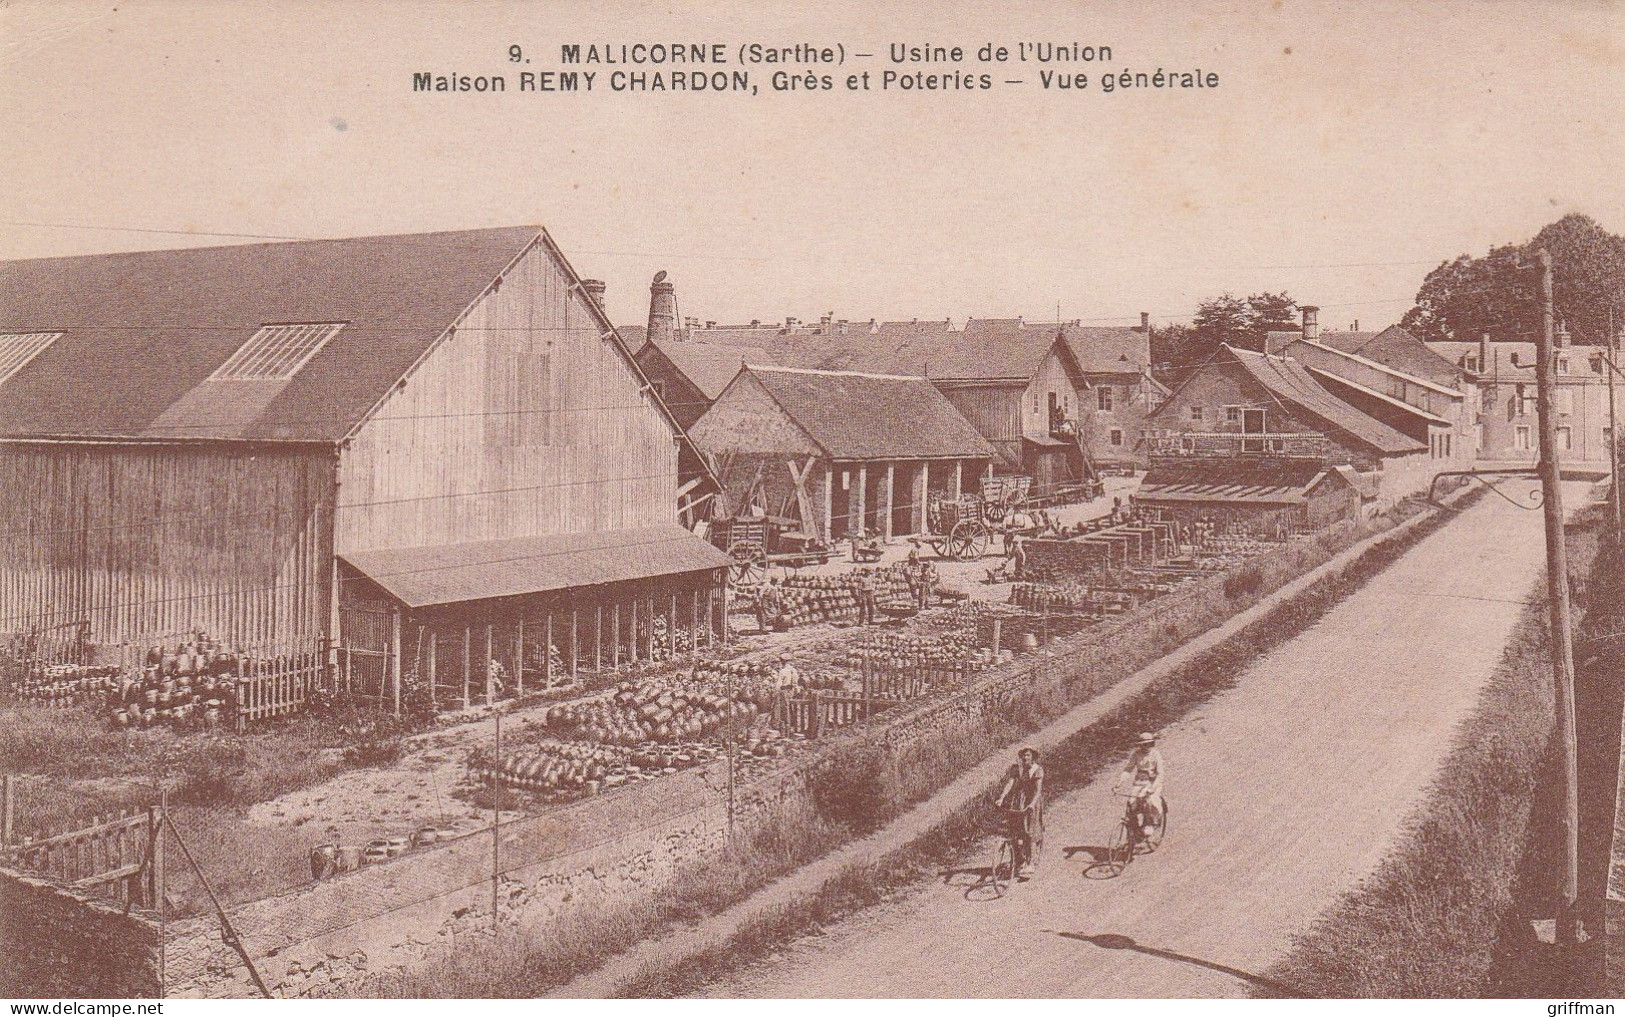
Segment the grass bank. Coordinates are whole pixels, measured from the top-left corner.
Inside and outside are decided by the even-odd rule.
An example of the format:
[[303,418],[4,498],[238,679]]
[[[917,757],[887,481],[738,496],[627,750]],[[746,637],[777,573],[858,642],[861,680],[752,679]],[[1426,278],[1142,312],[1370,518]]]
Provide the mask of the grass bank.
[[[1265,974],[1275,983],[1289,985],[1304,995],[1338,998],[1474,998],[1489,994],[1495,956],[1508,924],[1522,920],[1515,899],[1518,869],[1531,829],[1531,816],[1543,766],[1551,757],[1554,713],[1544,586],[1535,587],[1493,677],[1459,731],[1440,775],[1406,823],[1397,845],[1373,875],[1343,897]],[[1586,580],[1599,548],[1595,528],[1571,526],[1568,539],[1576,618],[1603,591]]]

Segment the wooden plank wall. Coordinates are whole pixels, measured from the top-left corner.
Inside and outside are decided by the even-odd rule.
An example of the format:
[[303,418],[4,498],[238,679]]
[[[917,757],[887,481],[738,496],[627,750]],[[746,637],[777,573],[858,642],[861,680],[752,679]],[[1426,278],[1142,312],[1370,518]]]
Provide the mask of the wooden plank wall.
[[677,452],[675,433],[627,362],[600,334],[584,300],[546,250],[537,246],[512,268],[499,286],[472,309],[451,340],[439,346],[356,437],[342,458],[337,541],[339,553],[380,547],[423,546],[530,535],[640,527],[676,520]]
[[24,632],[88,620],[90,642],[172,643],[195,628],[238,646],[321,637],[326,631],[330,598],[333,460],[330,448],[311,448],[0,444],[0,543],[0,632]]

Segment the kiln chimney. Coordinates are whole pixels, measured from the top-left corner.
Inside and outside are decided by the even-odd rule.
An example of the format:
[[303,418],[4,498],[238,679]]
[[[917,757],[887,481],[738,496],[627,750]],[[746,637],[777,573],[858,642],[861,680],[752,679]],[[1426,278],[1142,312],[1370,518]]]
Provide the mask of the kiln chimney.
[[673,284],[667,280],[667,273],[663,269],[655,275],[650,288],[650,304],[646,338],[650,341],[672,341],[675,337],[677,318],[676,302]]
[[1302,321],[1302,333],[1305,340],[1318,341],[1320,334],[1318,319],[1319,307],[1311,305],[1305,305],[1301,307]]

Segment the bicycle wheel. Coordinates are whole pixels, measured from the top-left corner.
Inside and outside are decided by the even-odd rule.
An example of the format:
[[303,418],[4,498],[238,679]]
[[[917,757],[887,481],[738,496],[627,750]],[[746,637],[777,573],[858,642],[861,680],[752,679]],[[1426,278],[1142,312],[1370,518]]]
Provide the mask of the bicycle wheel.
[[990,872],[990,879],[997,895],[1002,897],[1014,877],[1014,859],[1012,842],[1007,838],[1001,838],[995,852]]
[[1108,844],[1105,863],[1117,872],[1121,872],[1133,858],[1135,835],[1128,818],[1120,821]]
[[1142,840],[1145,853],[1149,854],[1157,850],[1165,837],[1169,819],[1168,820],[1169,809],[1165,799],[1160,802],[1160,822],[1148,832]]

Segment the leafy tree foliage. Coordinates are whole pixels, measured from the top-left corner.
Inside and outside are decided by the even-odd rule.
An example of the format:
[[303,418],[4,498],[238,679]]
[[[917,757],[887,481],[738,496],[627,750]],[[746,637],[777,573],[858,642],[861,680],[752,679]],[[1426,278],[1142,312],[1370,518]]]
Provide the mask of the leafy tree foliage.
[[1625,324],[1625,238],[1608,232],[1588,216],[1573,213],[1547,226],[1526,244],[1497,246],[1481,258],[1464,254],[1433,269],[1424,280],[1413,307],[1402,319],[1400,324],[1424,340],[1475,340],[1487,332],[1495,340],[1534,341],[1540,328],[1539,275],[1533,254],[1543,247],[1552,257],[1555,313],[1577,342],[1597,344],[1607,340],[1611,314],[1615,329]]
[[1173,325],[1155,330],[1152,339],[1152,357],[1164,373],[1176,376],[1183,370],[1200,364],[1213,354],[1221,343],[1261,352],[1264,348],[1266,331],[1298,328],[1298,304],[1285,293],[1262,292],[1243,298],[1227,293],[1199,305],[1190,325]]

